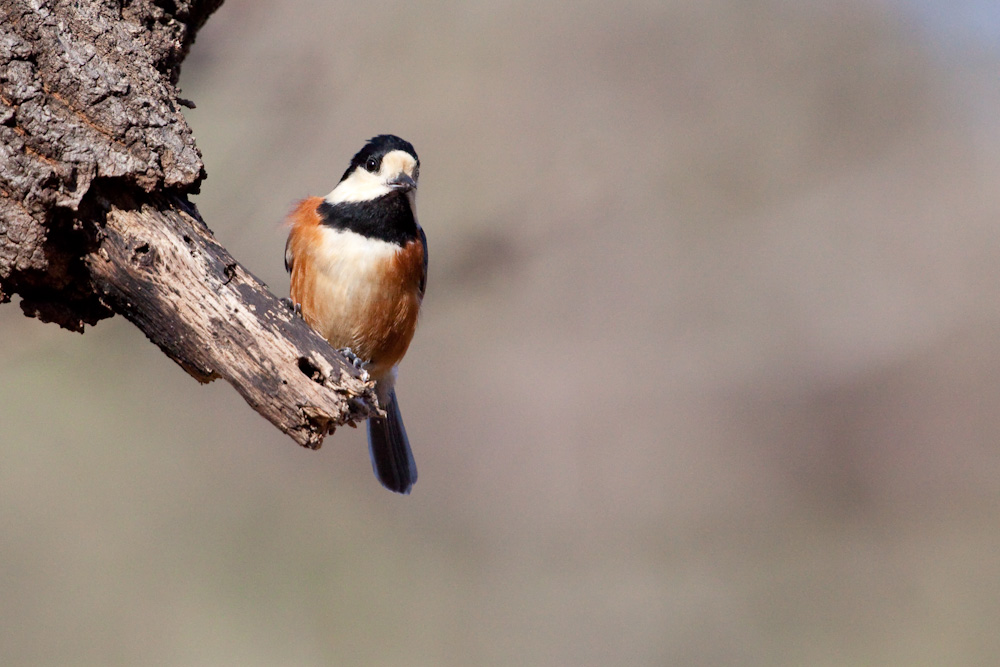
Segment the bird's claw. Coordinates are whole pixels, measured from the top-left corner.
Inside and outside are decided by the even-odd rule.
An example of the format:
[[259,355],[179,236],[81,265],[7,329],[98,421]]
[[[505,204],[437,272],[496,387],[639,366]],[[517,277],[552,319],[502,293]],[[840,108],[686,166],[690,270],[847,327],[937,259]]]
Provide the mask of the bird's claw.
[[301,305],[300,303],[293,303],[290,298],[282,298],[278,301],[285,307],[292,311],[293,315],[302,316]]
[[346,347],[338,350],[339,353],[343,355],[354,368],[360,372],[362,380],[367,382],[369,379],[369,375],[364,367],[365,363],[361,358],[356,355],[350,347]]

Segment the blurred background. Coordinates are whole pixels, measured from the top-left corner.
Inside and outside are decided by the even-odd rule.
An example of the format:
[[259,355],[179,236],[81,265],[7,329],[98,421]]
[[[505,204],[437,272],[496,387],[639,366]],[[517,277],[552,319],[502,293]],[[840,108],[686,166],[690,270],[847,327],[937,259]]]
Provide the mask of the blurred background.
[[0,647],[4,664],[293,665],[988,665],[1000,660],[1000,117],[1000,6],[990,0],[505,2],[230,1],[209,21],[184,67],[181,85],[209,176],[195,202],[218,238],[249,269],[284,297],[282,218],[301,197],[327,194],[367,137],[388,131],[413,141],[423,162],[418,214],[429,238],[431,269],[421,326],[400,371],[399,395],[421,475],[412,497],[383,491],[371,473],[362,429],[339,431],[318,453],[301,449],[253,412],[224,382],[200,387],[120,317],[78,335],[23,317],[15,303],[0,308]]

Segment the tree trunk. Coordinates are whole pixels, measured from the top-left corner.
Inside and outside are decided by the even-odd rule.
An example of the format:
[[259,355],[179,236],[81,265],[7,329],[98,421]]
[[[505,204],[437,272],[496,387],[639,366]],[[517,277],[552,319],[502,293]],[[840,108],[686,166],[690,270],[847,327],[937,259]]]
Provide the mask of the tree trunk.
[[252,407],[302,445],[316,448],[335,426],[363,419],[377,409],[371,384],[218,244],[186,196],[196,192],[206,172],[181,109],[175,86],[181,64],[198,30],[222,0],[177,0],[168,4],[145,0],[0,0],[0,304],[18,293],[24,313],[77,331],[115,313],[123,314],[191,375],[204,382],[220,377],[230,382]]

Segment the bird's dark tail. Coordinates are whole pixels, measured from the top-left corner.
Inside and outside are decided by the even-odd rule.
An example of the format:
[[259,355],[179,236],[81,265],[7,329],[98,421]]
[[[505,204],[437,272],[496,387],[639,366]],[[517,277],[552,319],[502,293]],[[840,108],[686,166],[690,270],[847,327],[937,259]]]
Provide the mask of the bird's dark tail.
[[394,391],[390,391],[387,401],[382,406],[388,415],[384,418],[374,417],[368,419],[368,437],[370,454],[374,473],[383,486],[397,493],[408,494],[417,479],[417,471]]

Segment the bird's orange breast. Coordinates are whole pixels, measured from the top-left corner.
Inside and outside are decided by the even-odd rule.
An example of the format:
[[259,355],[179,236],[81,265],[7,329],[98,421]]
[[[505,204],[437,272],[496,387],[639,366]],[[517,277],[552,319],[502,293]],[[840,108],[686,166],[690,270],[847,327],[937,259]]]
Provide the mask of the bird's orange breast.
[[424,247],[418,239],[403,246],[365,237],[350,231],[335,230],[321,224],[317,209],[323,199],[316,197],[304,200],[290,216],[291,228],[287,250],[291,267],[291,299],[300,305],[305,320],[336,348],[350,347],[359,357],[368,362],[367,369],[373,378],[378,379],[388,374],[404,355],[415,332],[421,300],[420,287],[423,276]]

